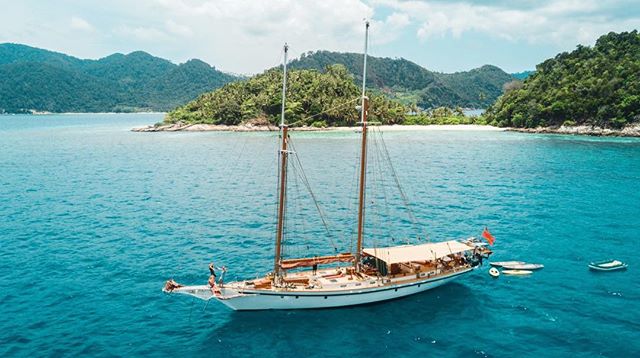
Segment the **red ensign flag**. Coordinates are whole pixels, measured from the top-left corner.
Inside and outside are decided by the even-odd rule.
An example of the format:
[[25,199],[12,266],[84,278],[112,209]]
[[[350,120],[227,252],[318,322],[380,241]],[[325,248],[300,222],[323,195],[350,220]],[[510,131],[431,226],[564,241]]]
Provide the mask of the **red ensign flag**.
[[482,237],[487,240],[488,243],[492,246],[493,246],[495,240],[494,236],[490,233],[486,227],[485,227],[482,233]]

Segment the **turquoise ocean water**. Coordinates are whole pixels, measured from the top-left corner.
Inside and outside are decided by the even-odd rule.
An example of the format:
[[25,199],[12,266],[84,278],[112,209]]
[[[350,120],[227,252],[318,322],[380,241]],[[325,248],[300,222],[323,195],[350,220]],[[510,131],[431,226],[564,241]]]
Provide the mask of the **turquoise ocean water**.
[[[162,115],[55,115],[47,116],[0,116],[0,356],[242,356],[247,355],[310,356],[543,356],[640,356],[640,139],[608,139],[495,132],[388,132],[384,137],[417,217],[434,240],[477,236],[486,224],[497,238],[494,259],[540,262],[546,267],[532,276],[490,278],[485,267],[447,286],[392,302],[343,309],[236,313],[215,302],[208,304],[182,296],[167,296],[160,291],[164,281],[171,276],[184,283],[205,283],[210,259],[230,268],[228,279],[254,277],[271,269],[273,252],[275,136],[270,133],[131,133],[129,128],[159,121]],[[358,134],[346,133],[294,133],[296,148],[320,203],[335,228],[335,245],[348,247],[355,222],[351,203]],[[408,232],[406,220],[397,219],[403,211],[392,204],[388,214],[371,215],[371,234],[394,230],[398,236]],[[586,266],[589,261],[616,257],[629,263],[627,272],[591,273]],[[301,239],[307,252],[320,252],[328,243],[310,238]],[[323,237],[320,227],[310,219],[308,231],[315,237]],[[300,216],[314,218],[312,214],[301,201]]]

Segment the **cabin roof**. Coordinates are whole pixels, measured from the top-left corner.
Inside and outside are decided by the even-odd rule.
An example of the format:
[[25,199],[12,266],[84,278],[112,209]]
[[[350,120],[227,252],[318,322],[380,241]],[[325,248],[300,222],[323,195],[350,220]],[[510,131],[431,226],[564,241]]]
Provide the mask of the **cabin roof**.
[[375,248],[364,248],[362,252],[366,255],[375,257],[383,261],[389,265],[391,264],[418,261],[432,261],[449,255],[471,250],[476,247],[456,240],[451,240],[443,242],[430,243],[415,245],[406,245],[389,247]]

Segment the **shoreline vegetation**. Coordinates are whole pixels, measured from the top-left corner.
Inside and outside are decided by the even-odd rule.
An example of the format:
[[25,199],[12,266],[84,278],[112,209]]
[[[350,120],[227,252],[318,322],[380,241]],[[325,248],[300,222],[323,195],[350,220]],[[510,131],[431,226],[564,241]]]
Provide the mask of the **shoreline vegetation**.
[[[599,38],[594,47],[580,46],[572,53],[563,53],[538,65],[535,72],[522,81],[515,80],[503,85],[503,95],[479,117],[465,116],[463,109],[442,107],[426,110],[413,103],[407,104],[373,90],[369,92],[371,109],[369,115],[371,121],[394,128],[419,129],[415,126],[445,125],[452,130],[451,125],[492,126],[506,130],[529,133],[551,133],[577,135],[640,137],[640,95],[638,91],[640,67],[640,36],[637,31],[617,33],[610,33]],[[167,131],[253,131],[277,129],[281,103],[280,87],[276,85],[282,82],[282,72],[278,67],[258,75],[223,86],[167,113],[163,123],[136,130],[148,132]],[[323,71],[316,69],[293,69],[288,80],[290,95],[285,113],[290,128],[300,130],[325,130],[329,128],[356,127],[359,119],[359,88],[355,85],[353,76],[344,65],[328,65]]]
[[503,127],[515,127],[527,132],[557,132],[567,134],[613,135],[637,135],[637,127],[640,123],[640,34],[635,30],[630,32],[612,33],[601,36],[593,47],[579,45],[575,51],[562,53],[537,65],[536,71],[522,82],[516,81],[505,85],[503,94],[484,114],[488,123]]
[[[153,125],[131,129],[135,132],[205,132],[209,131],[226,132],[271,132],[280,130],[277,126],[271,125],[257,125],[251,124],[229,125],[204,124],[174,123],[176,124]],[[504,131],[508,128],[501,128],[487,125],[469,124],[451,124],[415,125],[396,125],[382,125],[376,126],[383,131],[430,131],[443,130],[492,131]],[[293,131],[316,132],[354,131],[361,127],[354,126],[316,127],[308,126],[289,128]]]

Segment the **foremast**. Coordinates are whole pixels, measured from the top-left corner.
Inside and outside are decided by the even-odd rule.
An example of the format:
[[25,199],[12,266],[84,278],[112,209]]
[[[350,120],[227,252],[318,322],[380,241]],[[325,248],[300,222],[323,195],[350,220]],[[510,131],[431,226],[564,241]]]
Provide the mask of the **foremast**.
[[365,27],[364,60],[363,67],[362,89],[361,104],[361,119],[360,123],[362,127],[362,135],[361,148],[360,167],[359,190],[358,215],[357,240],[357,246],[355,254],[355,268],[359,271],[361,267],[361,258],[364,230],[365,218],[366,182],[367,148],[367,136],[368,130],[367,125],[368,99],[365,95],[366,85],[367,56],[368,46],[368,38],[369,22],[366,20]]
[[278,278],[281,274],[281,249],[284,232],[284,225],[286,210],[287,167],[288,151],[288,127],[285,122],[285,104],[287,80],[287,62],[288,46],[286,42],[283,49],[284,53],[283,72],[282,97],[281,116],[280,129],[281,147],[279,153],[279,176],[278,191],[279,195],[278,200],[278,212],[275,247],[274,268],[274,283],[278,283]]

